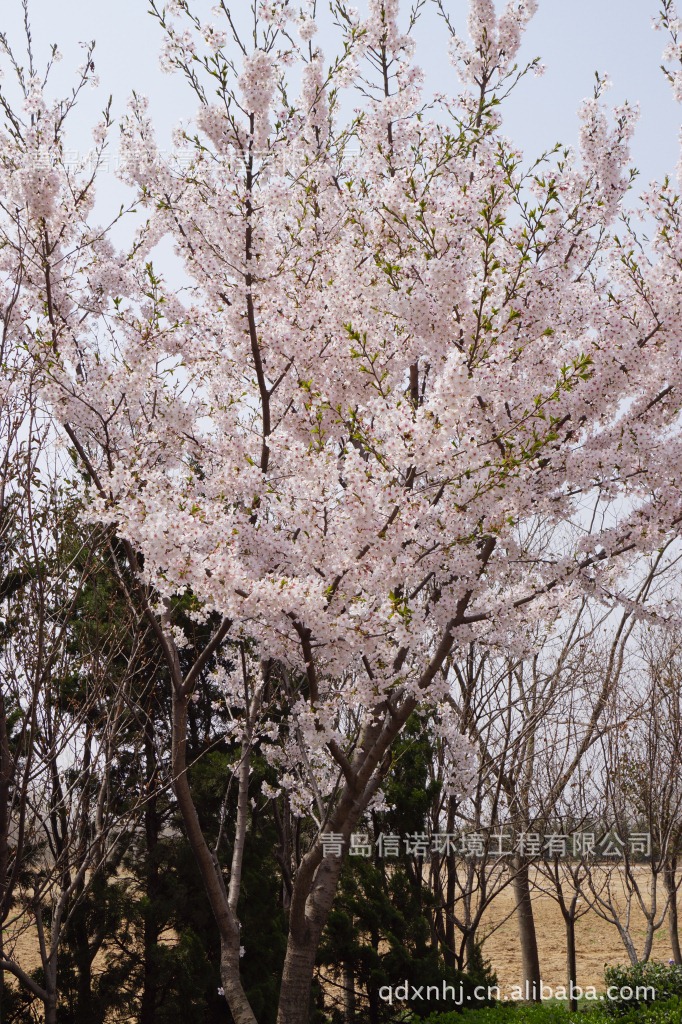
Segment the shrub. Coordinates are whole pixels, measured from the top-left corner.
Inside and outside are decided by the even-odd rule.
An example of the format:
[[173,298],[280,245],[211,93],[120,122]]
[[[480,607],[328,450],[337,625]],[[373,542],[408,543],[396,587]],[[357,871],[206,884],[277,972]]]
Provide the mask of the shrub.
[[[613,1024],[614,1019],[607,1009],[606,1001],[587,1005],[576,1012],[571,1012],[567,1004],[551,1003],[535,1004],[503,1003],[491,1008],[432,1015],[425,1024]],[[618,1019],[618,1024],[682,1024],[682,1001],[675,999],[661,1002],[645,1003],[625,1009]]]
[[632,997],[622,996],[607,1000],[604,1005],[607,1017],[628,1017],[633,1010],[682,998],[682,966],[665,964],[661,962],[651,962],[628,966],[619,966],[607,968],[605,972],[605,981],[607,988],[632,991]]
[[[625,1011],[618,1018],[618,1024],[682,1024],[682,1001],[678,998],[666,1001],[658,1001],[651,1003],[644,1003]],[[605,1008],[602,1019],[608,1024],[612,1024],[613,1017]]]
[[456,1011],[430,1016],[425,1024],[568,1024],[578,1016],[582,1017],[585,1015],[571,1015],[566,1004],[551,1002],[540,1004],[508,1003],[499,1003],[494,1007],[471,1010]]

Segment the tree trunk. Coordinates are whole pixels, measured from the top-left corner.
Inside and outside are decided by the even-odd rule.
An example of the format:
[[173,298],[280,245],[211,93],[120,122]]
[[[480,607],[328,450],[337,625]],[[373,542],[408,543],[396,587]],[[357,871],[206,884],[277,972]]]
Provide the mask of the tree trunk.
[[343,982],[344,1004],[344,1016],[345,1024],[355,1024],[356,1007],[355,986],[355,980],[353,966],[351,962],[345,961],[343,965]]
[[[6,712],[4,696],[0,687],[0,960],[4,958],[4,941],[2,927],[6,916],[5,911],[9,906],[9,810],[11,771],[11,756],[8,737]],[[3,1004],[5,984],[5,971],[0,967],[0,1023],[4,1018]]]
[[569,993],[569,1008],[571,1012],[576,1012],[578,1008],[577,999],[573,994],[574,989],[577,982],[577,961],[576,944],[575,921],[573,914],[569,912],[565,917],[567,960],[567,977]]
[[229,902],[221,869],[216,857],[209,848],[202,829],[187,776],[187,711],[189,698],[176,681],[173,696],[173,716],[172,761],[174,777],[174,791],[185,827],[187,838],[202,876],[207,896],[221,936],[221,977],[224,993],[235,1024],[258,1024],[241,983],[239,964],[239,924]]
[[316,957],[317,941],[310,935],[307,940],[299,944],[290,935],[284,966],[278,1007],[277,1024],[308,1024],[310,1012],[311,991]]
[[517,856],[514,866],[513,886],[516,903],[516,912],[521,950],[524,993],[531,1002],[539,1002],[541,998],[541,980],[537,939],[530,889],[528,862]]
[[334,899],[343,861],[340,857],[327,857],[308,865],[302,864],[295,882],[290,919],[290,927],[279,999],[277,1024],[308,1024],[312,984],[318,945]]
[[56,1024],[57,1020],[57,999],[56,992],[53,991],[48,993],[44,1002],[44,1011],[45,1015],[44,1024]]
[[[4,969],[0,966],[0,1022],[4,1020],[5,1015],[4,1011],[5,979],[5,974]],[[2,926],[0,923],[0,961],[4,959],[4,936]]]
[[454,854],[449,854],[447,860],[446,904],[445,909],[445,941],[442,953],[444,962],[447,967],[454,970],[458,967],[457,960],[455,924],[453,913],[456,894],[456,884],[455,869],[451,862],[451,856],[454,861]]
[[98,1024],[100,1017],[97,1013],[93,1002],[92,981],[92,961],[87,924],[85,913],[85,908],[82,906],[76,909],[72,930],[75,962],[77,975],[77,1000],[75,1018],[76,1024]]
[[682,965],[682,951],[680,945],[678,911],[676,878],[677,858],[674,857],[666,863],[664,874],[664,883],[669,898],[668,911],[668,921],[670,941],[672,953],[675,964]]
[[476,960],[477,954],[475,933],[473,928],[468,928],[465,940],[465,945],[466,969],[470,971]]
[[[444,963],[449,968],[454,970],[459,966],[457,962],[454,910],[456,897],[457,867],[455,850],[448,846],[446,857],[446,895],[445,918],[445,948],[443,952]],[[455,830],[455,820],[456,800],[451,796],[448,802],[447,833],[452,834]]]
[[[369,1024],[380,1024],[382,1013],[382,1004],[380,1002],[378,993],[379,989],[376,983],[370,980],[368,987],[369,1015]],[[371,945],[377,958],[379,953],[380,939],[378,931],[373,929],[371,935]]]
[[616,922],[616,926],[627,953],[629,959],[632,966],[637,966],[640,962],[640,958],[639,956],[631,935],[627,928],[623,926],[620,922]]
[[230,942],[221,940],[221,979],[225,995],[234,1024],[257,1024],[252,1008],[242,986],[240,975],[239,952],[234,950]]
[[[143,938],[143,983],[139,1024],[155,1024],[158,994],[158,942],[159,938],[158,903],[160,892],[159,855],[158,847],[159,827],[157,808],[157,797],[150,795],[145,807],[145,834],[146,854],[145,863],[147,904],[144,915]],[[147,793],[154,793],[156,774],[156,762],[151,711],[145,727],[145,752]]]

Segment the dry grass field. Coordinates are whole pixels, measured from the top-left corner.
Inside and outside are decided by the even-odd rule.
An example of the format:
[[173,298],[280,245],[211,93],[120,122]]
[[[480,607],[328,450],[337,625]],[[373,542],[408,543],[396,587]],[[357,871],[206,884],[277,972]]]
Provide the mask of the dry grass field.
[[[515,916],[513,891],[509,886],[496,899],[485,918],[482,934],[486,936],[483,947],[484,954],[491,962],[497,974],[501,989],[508,994],[511,988],[520,982],[521,960]],[[615,927],[605,922],[593,912],[589,912],[577,923],[578,971],[578,984],[584,986],[592,985],[599,990],[603,987],[603,973],[605,965],[624,963],[627,959],[626,953]],[[534,910],[538,934],[543,982],[555,988],[566,983],[564,926],[558,907],[550,897],[538,892],[534,898]],[[26,932],[17,938],[17,955],[22,967],[30,971],[39,965],[35,932]],[[657,932],[654,942],[653,958],[667,961],[671,955],[666,924]],[[633,910],[634,933],[636,944],[641,947],[644,934],[644,923],[641,914]],[[9,953],[11,936],[7,935],[6,942]],[[173,942],[170,933],[165,941]]]
[[[521,960],[512,889],[508,887],[497,897],[484,921],[484,933],[488,933],[483,946],[484,954],[491,962],[497,973],[501,989],[508,992],[511,987],[520,983],[521,971]],[[627,954],[615,927],[602,920],[595,912],[589,912],[577,922],[578,985],[585,987],[591,985],[599,990],[603,988],[604,966],[627,962]],[[541,969],[543,982],[555,988],[566,983],[566,964],[564,923],[556,902],[542,893],[537,893],[532,901],[537,928]],[[668,961],[671,953],[666,922],[654,937],[653,959]],[[632,909],[632,930],[637,948],[642,948],[645,933],[644,920],[639,909]]]

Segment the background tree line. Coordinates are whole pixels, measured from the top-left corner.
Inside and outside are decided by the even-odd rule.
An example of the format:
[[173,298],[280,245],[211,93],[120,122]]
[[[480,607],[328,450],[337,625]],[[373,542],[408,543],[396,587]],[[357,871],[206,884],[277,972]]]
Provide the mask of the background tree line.
[[[485,956],[486,913],[505,888],[513,889],[525,979],[539,982],[541,967],[532,898],[542,892],[554,898],[565,925],[567,978],[580,982],[575,923],[585,913],[596,913],[614,926],[614,943],[633,964],[650,959],[655,932],[667,926],[674,959],[681,964],[678,912],[682,818],[682,642],[646,619],[647,600],[676,584],[676,556],[666,548],[632,582],[632,605],[623,612],[587,600],[515,656],[475,645],[443,666],[453,712],[470,749],[468,785],[453,791],[451,759],[462,759],[426,712],[414,716],[393,752],[384,790],[361,826],[373,843],[382,833],[406,837],[441,833],[478,837],[478,850],[466,854],[455,844],[418,858],[408,855],[347,858],[338,897],[319,947],[310,1021],[381,1024],[396,1013],[379,998],[380,987],[409,978],[423,984],[496,982]],[[18,407],[8,400],[3,406],[0,740],[0,911],[2,918],[1,1018],[9,1024],[39,1020],[79,1024],[127,1020],[163,1024],[182,1020],[229,1021],[230,1015],[220,989],[220,940],[173,790],[171,683],[119,543],[101,526],[84,527],[72,470],[57,461],[49,428],[36,404]],[[278,762],[256,753],[250,760],[246,789],[249,811],[241,871],[242,970],[249,999],[262,1024],[274,1023],[294,874],[307,841],[321,826],[297,804],[295,790],[278,789]],[[232,733],[243,710],[226,702],[221,672],[247,671],[248,645],[238,643],[203,661],[201,685],[188,705],[186,761],[200,825],[228,886],[239,820],[241,746]],[[568,857],[544,849],[499,856],[499,836],[507,830],[517,834],[650,834],[651,857],[633,856],[627,842],[618,860],[570,849]],[[184,630],[186,670],[206,644],[215,623],[196,625],[189,597],[168,609],[173,623]],[[279,692],[302,685],[275,664]],[[639,939],[633,911],[646,921],[645,940]]]

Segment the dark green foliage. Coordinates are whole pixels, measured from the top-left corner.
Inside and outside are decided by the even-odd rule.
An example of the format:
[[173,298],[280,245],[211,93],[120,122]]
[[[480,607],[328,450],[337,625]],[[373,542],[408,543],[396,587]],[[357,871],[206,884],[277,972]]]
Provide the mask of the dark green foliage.
[[[566,1002],[548,1002],[530,1005],[503,1001],[494,1007],[475,1011],[436,1013],[429,1017],[426,1024],[613,1024],[615,1018],[619,1024],[682,1024],[682,999],[677,991],[682,975],[682,968],[660,963],[651,963],[607,968],[605,972],[605,992],[612,988],[611,996],[601,995],[598,1001],[584,1000],[578,1011],[571,1012]],[[655,999],[636,998],[636,990],[651,986],[657,990]],[[616,994],[612,989],[632,989],[635,994],[632,998],[613,998]]]
[[0,1024],[36,1024],[36,1010],[41,1006],[30,993],[24,989],[9,985],[6,980],[4,989],[0,995]]
[[[125,907],[100,987],[110,1007],[127,1010],[141,1020],[142,1004],[147,992],[146,1024],[185,1024],[189,1020],[207,1024],[225,1024],[231,1019],[224,999],[220,994],[220,940],[194,857],[184,837],[173,804],[166,795],[159,795],[148,809],[155,820],[147,822],[146,833],[139,835],[123,861],[127,878],[117,883]],[[244,950],[242,963],[243,983],[260,1024],[273,1024],[285,944],[285,923],[282,911],[279,875],[273,852],[276,838],[272,820],[254,809],[243,868],[240,913]],[[218,857],[227,865],[231,854],[231,828],[236,816],[236,788],[224,791],[239,751],[214,740],[210,748],[201,737],[221,735],[222,727],[213,710],[216,694],[207,686],[199,701],[191,706],[190,780],[197,809],[209,844],[214,845],[223,821],[225,827]],[[264,766],[255,758],[252,775],[253,794],[258,795]]]
[[[635,965],[619,966],[607,968],[605,972],[605,983],[607,987],[620,992],[624,989],[633,991],[630,997],[627,990],[624,997],[610,998],[606,1003],[607,1013],[613,1017],[624,1017],[634,1009],[652,1002],[660,1003],[675,998],[682,998],[682,966],[665,964],[661,962],[650,962]],[[652,994],[643,992],[645,989],[652,990]]]
[[[624,1010],[618,1019],[625,1024],[682,1024],[682,1001],[677,998],[670,1000],[664,1000],[659,1002],[644,1004]],[[613,1017],[604,1009],[603,1014],[603,1021],[608,1024],[613,1021]]]
[[513,1003],[502,1003],[492,1008],[435,1014],[428,1018],[426,1024],[569,1024],[577,1019],[587,1024],[592,1017],[582,1013],[571,1014],[566,1004],[556,1003],[548,1003],[532,1005],[524,1005]]

